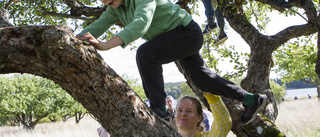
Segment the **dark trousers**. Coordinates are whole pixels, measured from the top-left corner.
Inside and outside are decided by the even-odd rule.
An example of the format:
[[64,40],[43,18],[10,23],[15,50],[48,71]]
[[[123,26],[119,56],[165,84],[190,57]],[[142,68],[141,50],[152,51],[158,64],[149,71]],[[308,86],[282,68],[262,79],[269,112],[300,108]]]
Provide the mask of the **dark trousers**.
[[160,35],[149,41],[140,46],[137,51],[136,59],[144,90],[147,97],[150,101],[150,107],[161,107],[165,106],[165,102],[166,94],[164,90],[164,82],[162,72],[162,64],[171,63],[169,62],[178,61],[191,79],[192,82],[200,89],[205,92],[209,92],[213,94],[226,96],[226,97],[242,101],[246,95],[246,91],[245,91],[238,86],[231,82],[219,76],[208,68],[206,66],[204,61],[199,53],[199,51],[203,44],[203,35],[201,29],[197,23],[192,21],[186,26],[180,25],[175,29]]

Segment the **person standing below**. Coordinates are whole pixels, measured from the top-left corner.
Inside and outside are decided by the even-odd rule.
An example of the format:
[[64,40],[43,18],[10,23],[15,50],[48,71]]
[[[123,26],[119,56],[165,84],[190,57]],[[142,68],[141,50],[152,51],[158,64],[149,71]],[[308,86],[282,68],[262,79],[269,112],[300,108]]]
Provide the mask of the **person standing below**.
[[227,109],[220,96],[215,95],[208,93],[204,93],[204,95],[208,101],[212,114],[214,121],[210,121],[210,126],[205,130],[204,131],[200,124],[204,119],[203,114],[203,110],[200,102],[197,98],[189,96],[185,96],[181,98],[177,104],[176,109],[176,115],[175,120],[176,126],[178,129],[178,131],[182,137],[198,137],[202,136],[215,137],[226,137],[231,129],[232,125],[232,121],[229,113]]
[[[227,40],[228,38],[225,32],[224,27],[225,29],[225,24],[224,17],[220,8],[218,5],[216,0],[202,0],[205,10],[205,14],[207,18],[207,23],[204,29],[203,34],[204,35],[206,35],[210,33],[219,26],[220,31],[218,36],[214,41],[213,46],[216,46],[221,44]],[[216,24],[215,19],[215,17],[217,22]],[[218,26],[217,24],[218,22]]]
[[[258,112],[262,111],[266,104],[267,99],[266,95],[249,93],[233,83],[219,76],[207,67],[199,52],[203,44],[203,35],[201,29],[197,23],[193,20],[191,15],[177,5],[168,0],[101,0],[101,2],[108,6],[105,12],[101,15],[99,19],[92,23],[79,33],[76,37],[82,40],[86,40],[99,50],[108,50],[112,48],[120,46],[124,48],[130,43],[141,37],[147,41],[137,48],[136,61],[145,93],[150,102],[150,108],[160,117],[166,120],[170,119],[167,112],[165,99],[167,95],[164,90],[164,85],[162,65],[175,61],[179,63],[195,85],[204,92],[209,92],[216,95],[222,95],[229,98],[241,101],[246,108],[241,117],[241,122],[246,125],[255,118]],[[100,36],[119,20],[126,26],[117,34],[106,42],[103,42],[96,39]]]
[[169,96],[166,97],[166,107],[169,114],[170,115],[173,117],[174,117],[175,111],[174,102],[174,98],[173,97],[169,95]]

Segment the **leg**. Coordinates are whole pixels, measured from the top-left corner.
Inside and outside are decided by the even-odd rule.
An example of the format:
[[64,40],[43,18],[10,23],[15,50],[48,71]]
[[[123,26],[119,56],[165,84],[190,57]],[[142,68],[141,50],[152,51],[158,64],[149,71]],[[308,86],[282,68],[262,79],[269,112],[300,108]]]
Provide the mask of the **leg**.
[[[215,15],[214,14],[214,10],[212,6],[211,0],[202,0],[202,1],[204,5],[205,10],[205,14],[208,20],[208,24],[211,25],[213,25],[214,21],[213,19]],[[209,19],[212,19],[212,21],[209,21]]]
[[221,95],[229,98],[234,99],[241,101],[245,98],[247,92],[235,84],[219,76],[208,68],[206,66],[204,61],[199,53],[198,53],[186,58],[178,61],[191,79],[194,84],[200,89],[205,92],[209,92],[216,95]]
[[212,5],[211,0],[202,0],[202,1],[204,5],[205,11],[205,16],[206,14],[208,24],[205,27],[203,33],[203,35],[209,34],[211,32],[217,27],[217,25],[214,20],[215,12]]
[[222,12],[219,6],[218,6],[215,12],[216,18],[218,23],[219,29],[220,27],[220,32],[218,36],[215,41],[214,40],[213,46],[216,46],[221,44],[227,40],[228,38],[224,30],[225,24],[224,17]]
[[264,95],[256,94],[252,94],[247,92],[235,84],[219,76],[207,68],[200,54],[197,53],[189,57],[179,60],[180,64],[195,85],[200,89],[205,92],[209,92],[213,94],[220,95],[233,99],[236,99],[244,104],[245,110],[241,117],[241,123],[245,125],[249,123],[255,119],[257,114],[263,110],[266,104],[267,97]]
[[150,107],[152,108],[165,107],[165,99],[166,95],[164,91],[164,86],[162,72],[162,64],[164,64],[187,57],[196,53],[201,49],[203,42],[203,38],[200,27],[193,20],[189,25],[185,26],[180,25],[175,29],[161,35],[145,43],[138,48],[136,59],[137,60],[137,64],[142,81],[146,96],[150,99]]
[[219,28],[220,28],[220,34],[224,33],[224,31],[225,23],[223,14],[219,6],[218,6],[216,10],[215,11],[216,20],[217,20]]

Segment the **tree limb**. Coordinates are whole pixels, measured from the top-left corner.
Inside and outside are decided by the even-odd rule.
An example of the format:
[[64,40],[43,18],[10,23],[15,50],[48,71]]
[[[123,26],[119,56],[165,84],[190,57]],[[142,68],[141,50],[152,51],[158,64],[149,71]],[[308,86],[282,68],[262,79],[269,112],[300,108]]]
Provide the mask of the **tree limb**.
[[58,84],[86,108],[90,113],[96,117],[99,123],[113,136],[139,136],[143,137],[158,136],[180,136],[169,124],[161,120],[156,116],[151,113],[152,112],[140,98],[118,74],[104,62],[102,58],[92,46],[86,46],[80,41],[75,38],[70,30],[67,26],[29,26],[25,27],[20,27],[4,28],[0,29],[0,74],[15,73],[29,73],[44,77],[52,80]]

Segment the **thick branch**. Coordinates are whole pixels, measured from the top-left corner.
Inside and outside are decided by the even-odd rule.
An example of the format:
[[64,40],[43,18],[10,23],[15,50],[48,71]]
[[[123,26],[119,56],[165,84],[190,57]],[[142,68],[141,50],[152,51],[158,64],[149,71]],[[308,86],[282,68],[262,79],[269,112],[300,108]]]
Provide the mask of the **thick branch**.
[[73,16],[79,16],[83,15],[88,17],[93,16],[99,17],[106,9],[106,7],[91,7],[87,6],[80,2],[75,0],[64,0],[63,2],[70,7],[71,11],[70,9],[70,14]]
[[103,60],[96,50],[91,46],[84,46],[79,40],[75,39],[71,32],[67,26],[31,26],[27,27],[19,27],[5,28],[0,30],[0,74],[13,73],[29,73],[41,76],[52,80],[63,88],[79,102],[93,115],[94,115],[104,128],[114,136],[140,136],[144,137],[157,136],[180,136],[176,131],[167,124],[152,114],[148,107],[142,102],[137,94],[129,87],[127,83],[118,76]]
[[267,38],[271,41],[274,41],[277,46],[273,48],[276,49],[283,44],[291,39],[296,38],[301,36],[305,36],[313,34],[317,32],[317,27],[315,25],[311,24],[307,23],[309,24],[298,25],[294,26],[287,27],[289,28],[284,29],[276,34]]

